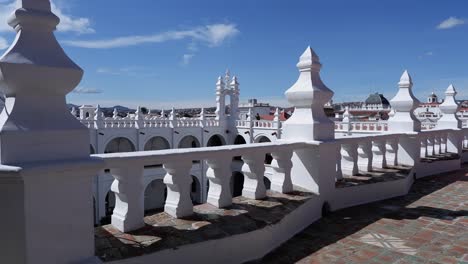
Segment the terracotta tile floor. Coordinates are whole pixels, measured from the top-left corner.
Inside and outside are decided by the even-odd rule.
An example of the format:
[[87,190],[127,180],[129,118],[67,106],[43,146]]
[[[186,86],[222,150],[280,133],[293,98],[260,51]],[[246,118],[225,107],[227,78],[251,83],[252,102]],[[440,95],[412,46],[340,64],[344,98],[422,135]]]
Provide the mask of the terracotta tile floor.
[[454,173],[420,179],[414,184],[410,193],[406,196],[387,200],[366,205],[349,208],[335,212],[315,223],[283,245],[262,259],[251,263],[429,263],[468,263],[468,164],[461,170]]

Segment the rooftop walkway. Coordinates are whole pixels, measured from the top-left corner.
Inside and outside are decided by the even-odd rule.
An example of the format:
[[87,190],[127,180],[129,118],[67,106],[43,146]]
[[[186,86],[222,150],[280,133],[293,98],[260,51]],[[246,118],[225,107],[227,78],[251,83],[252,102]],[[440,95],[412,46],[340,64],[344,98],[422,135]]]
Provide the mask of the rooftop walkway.
[[462,169],[455,173],[433,176],[417,180],[408,195],[374,203],[345,209],[332,213],[313,224],[264,258],[251,263],[397,263],[468,263],[468,165],[464,165]]

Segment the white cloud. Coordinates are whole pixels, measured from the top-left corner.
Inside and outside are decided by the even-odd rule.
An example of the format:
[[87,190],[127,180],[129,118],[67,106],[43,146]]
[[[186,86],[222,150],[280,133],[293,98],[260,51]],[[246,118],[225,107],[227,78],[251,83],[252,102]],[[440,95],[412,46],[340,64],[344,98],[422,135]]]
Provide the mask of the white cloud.
[[431,56],[435,53],[431,52],[433,51],[429,51],[424,54],[427,56]]
[[156,72],[152,69],[144,67],[138,66],[126,66],[128,67],[116,68],[104,67],[100,67],[95,71],[100,74],[111,75],[117,75],[115,76],[122,75],[136,77],[154,77],[156,76]]
[[188,65],[193,57],[194,57],[194,54],[184,54],[182,60],[182,64],[184,65]]
[[82,94],[99,94],[103,92],[102,90],[93,88],[79,87],[78,87],[73,90],[73,93]]
[[60,23],[57,28],[58,31],[65,32],[72,32],[80,34],[95,33],[95,30],[91,27],[91,23],[89,18],[77,17],[76,18],[69,15],[63,13],[63,11],[59,8],[53,2],[51,6],[52,8],[52,12],[60,18]]
[[[68,14],[65,14],[61,8],[52,2],[52,12],[58,16],[61,21],[57,28],[58,31],[63,32],[72,32],[81,34],[88,33],[94,33],[95,31],[91,26],[90,18],[76,17],[72,16]],[[12,13],[17,7],[18,1],[0,1],[0,32],[8,32],[13,30],[7,23],[8,19]]]
[[6,39],[2,37],[0,37],[0,50],[1,50],[5,49],[9,47],[8,43]]
[[461,25],[465,24],[466,22],[465,20],[454,17],[449,17],[449,18],[441,22],[437,27],[437,29],[448,29]]
[[239,31],[234,24],[214,24],[197,27],[189,30],[171,31],[150,35],[128,36],[102,40],[70,40],[63,42],[69,45],[77,47],[95,49],[115,48],[133,46],[150,43],[160,43],[173,40],[191,39],[193,41],[199,41],[211,47],[220,45],[226,40],[235,36],[239,33]]

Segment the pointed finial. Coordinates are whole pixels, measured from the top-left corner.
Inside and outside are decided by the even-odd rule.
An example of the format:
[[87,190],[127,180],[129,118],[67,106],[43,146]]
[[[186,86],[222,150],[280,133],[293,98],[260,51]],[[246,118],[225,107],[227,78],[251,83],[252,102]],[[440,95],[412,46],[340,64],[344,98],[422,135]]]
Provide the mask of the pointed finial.
[[73,106],[71,110],[71,113],[74,115],[76,115],[76,110],[74,106]]
[[452,84],[450,84],[445,93],[446,96],[454,96],[458,93],[457,92],[455,88]]
[[160,115],[161,117],[165,117],[164,114],[164,110],[165,109],[161,108],[161,112]]
[[224,82],[222,76],[219,76],[217,81],[216,84],[216,89],[219,90],[223,90],[224,88]]
[[394,108],[391,108],[391,109],[388,115],[389,115],[389,118],[391,118],[395,116],[395,112]]
[[400,79],[399,83],[398,83],[400,88],[411,88],[413,85],[412,79],[407,70],[405,70]]
[[252,109],[250,106],[248,109],[247,120],[250,121],[252,120]]
[[199,115],[200,119],[202,119],[202,121],[205,117],[205,109],[203,108],[202,107]]
[[176,116],[175,108],[173,107],[172,107],[169,118],[174,119]]
[[279,121],[280,119],[280,111],[278,107],[277,107],[274,114],[274,121]]
[[309,45],[300,57],[297,66],[300,71],[309,71],[313,70],[315,71],[319,71],[321,67],[321,64],[318,56],[310,46]]
[[114,120],[116,118],[118,118],[118,112],[117,108],[114,108],[113,112],[113,116]]
[[231,83],[231,86],[235,86],[233,87],[236,88],[236,86],[240,85],[239,84],[237,76],[233,76]]

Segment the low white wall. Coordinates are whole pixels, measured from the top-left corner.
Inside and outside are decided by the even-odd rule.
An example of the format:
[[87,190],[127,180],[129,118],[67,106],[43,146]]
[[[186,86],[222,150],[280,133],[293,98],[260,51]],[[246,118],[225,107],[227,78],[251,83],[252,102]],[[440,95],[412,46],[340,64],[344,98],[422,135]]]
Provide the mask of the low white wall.
[[360,185],[352,187],[340,188],[336,188],[334,194],[330,198],[329,203],[333,211],[353,206],[369,203],[376,201],[392,198],[394,197],[406,195],[411,187],[412,183],[414,182],[413,177],[413,169],[406,178],[399,180],[377,183]]
[[314,197],[286,216],[281,221],[276,224],[268,226],[258,230],[247,233],[231,236],[225,238],[213,240],[182,246],[176,249],[168,249],[150,254],[117,261],[110,263],[221,263],[225,264],[232,263],[242,263],[251,260],[259,259],[288,240],[321,217],[322,200],[318,197]]
[[419,163],[416,172],[416,178],[421,178],[425,177],[439,174],[458,170],[461,168],[461,160],[459,159],[455,159],[453,160],[440,160],[430,163],[425,162],[423,163]]

